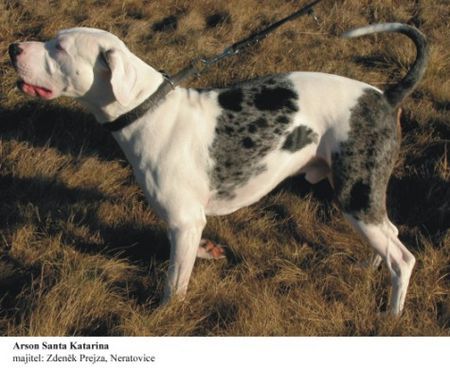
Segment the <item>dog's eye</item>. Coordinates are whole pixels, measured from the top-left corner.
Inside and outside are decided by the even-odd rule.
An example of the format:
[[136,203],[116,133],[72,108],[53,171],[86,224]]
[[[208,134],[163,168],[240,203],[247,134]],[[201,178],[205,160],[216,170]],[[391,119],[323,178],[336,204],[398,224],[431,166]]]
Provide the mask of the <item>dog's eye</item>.
[[61,44],[59,43],[61,42],[56,42],[55,47],[57,51],[65,51]]

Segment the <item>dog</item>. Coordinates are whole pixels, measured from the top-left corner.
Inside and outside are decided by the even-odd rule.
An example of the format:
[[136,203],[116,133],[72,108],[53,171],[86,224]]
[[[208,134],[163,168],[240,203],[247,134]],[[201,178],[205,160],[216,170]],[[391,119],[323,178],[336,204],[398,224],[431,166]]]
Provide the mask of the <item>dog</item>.
[[[222,252],[201,239],[207,216],[225,215],[256,202],[289,176],[301,174],[312,184],[328,178],[334,189],[336,200],[349,223],[367,241],[386,264],[391,274],[392,287],[390,313],[400,315],[416,257],[399,241],[397,229],[388,218],[386,207],[386,187],[400,147],[400,138],[397,128],[397,114],[400,103],[416,86],[424,74],[428,55],[427,43],[423,34],[414,27],[398,23],[387,23],[363,27],[346,33],[347,38],[382,32],[397,32],[408,36],[417,48],[416,60],[404,78],[384,91],[362,82],[336,75],[313,72],[298,72],[270,75],[221,89],[193,89],[176,87],[153,106],[146,108],[112,133],[132,166],[136,180],[142,188],[150,205],[167,223],[170,243],[170,261],[163,302],[167,302],[176,295],[184,298],[196,257],[219,258]],[[26,94],[48,100],[63,96],[75,98],[93,114],[100,123],[118,122],[131,111],[138,111],[165,81],[163,75],[134,55],[118,37],[106,31],[89,28],[73,28],[60,31],[56,37],[46,42],[22,42],[9,45],[10,59],[19,76],[18,88]]]

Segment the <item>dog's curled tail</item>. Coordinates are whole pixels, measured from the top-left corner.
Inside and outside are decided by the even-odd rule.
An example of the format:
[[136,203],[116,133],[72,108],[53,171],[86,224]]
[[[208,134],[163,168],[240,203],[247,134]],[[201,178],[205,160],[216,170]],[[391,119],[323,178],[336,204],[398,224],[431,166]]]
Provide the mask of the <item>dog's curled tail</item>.
[[417,28],[401,23],[384,23],[371,25],[355,29],[346,32],[341,36],[348,38],[352,38],[374,33],[385,32],[394,32],[401,33],[407,36],[414,42],[417,51],[416,58],[412,66],[406,76],[396,84],[386,89],[384,94],[390,104],[394,108],[398,107],[405,97],[409,95],[414,89],[423,76],[425,71],[428,59],[428,46],[425,36]]

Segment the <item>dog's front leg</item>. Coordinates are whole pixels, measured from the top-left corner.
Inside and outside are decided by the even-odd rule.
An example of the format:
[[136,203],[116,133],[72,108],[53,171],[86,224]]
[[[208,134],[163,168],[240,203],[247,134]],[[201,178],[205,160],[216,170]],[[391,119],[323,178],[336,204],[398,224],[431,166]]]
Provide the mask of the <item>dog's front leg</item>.
[[185,296],[189,281],[196,257],[198,248],[205,223],[201,223],[185,225],[176,227],[169,228],[170,252],[170,258],[167,282],[165,287],[164,296],[162,303],[165,304],[174,296],[182,298]]

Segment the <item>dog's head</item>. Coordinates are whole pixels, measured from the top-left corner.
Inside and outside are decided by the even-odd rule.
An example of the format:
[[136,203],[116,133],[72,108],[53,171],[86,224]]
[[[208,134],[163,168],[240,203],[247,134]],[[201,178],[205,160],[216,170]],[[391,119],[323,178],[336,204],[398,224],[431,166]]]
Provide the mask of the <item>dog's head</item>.
[[98,103],[105,104],[117,102],[126,107],[130,102],[132,97],[131,93],[136,82],[137,70],[133,64],[137,61],[131,59],[132,54],[121,40],[111,33],[101,30],[89,28],[73,28],[60,31],[56,37],[46,42],[37,42],[33,41],[10,44],[9,51],[11,61],[20,79],[17,84],[20,90],[29,95],[49,100],[62,96],[77,98],[88,103],[94,100]]

